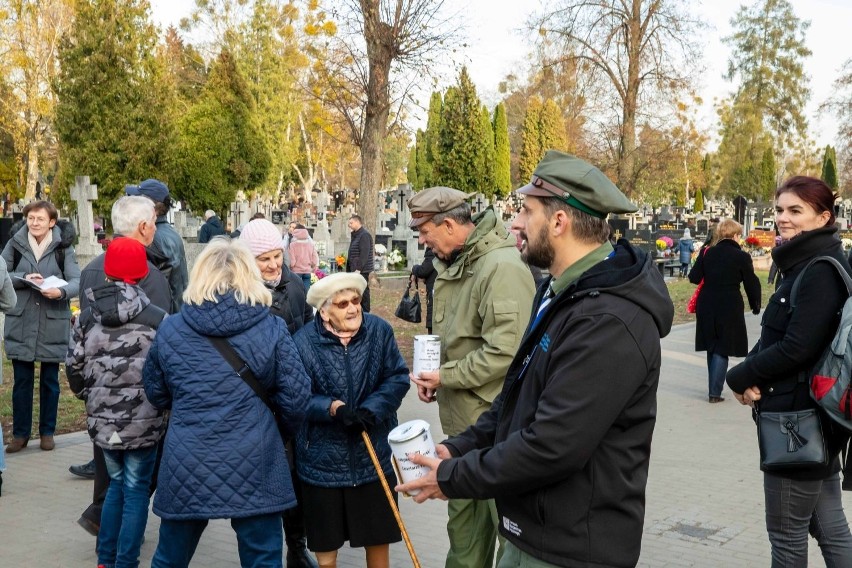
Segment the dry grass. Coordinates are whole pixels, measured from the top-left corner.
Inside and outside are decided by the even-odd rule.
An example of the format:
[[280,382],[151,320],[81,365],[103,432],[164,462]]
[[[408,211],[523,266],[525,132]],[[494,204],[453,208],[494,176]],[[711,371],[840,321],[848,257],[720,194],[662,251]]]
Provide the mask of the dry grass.
[[[393,315],[407,281],[405,277],[380,279],[381,286],[371,287],[372,313],[390,322],[394,329],[397,341],[403,355],[410,366],[412,360],[414,335],[426,333],[425,324],[414,324],[402,321]],[[61,392],[56,433],[61,433],[85,429],[85,411],[84,404],[73,396],[67,385],[63,369],[60,375]],[[686,305],[694,290],[695,286],[686,280],[670,279],[667,285],[675,307],[674,325],[694,321],[694,315],[686,313]],[[3,382],[0,386],[0,420],[7,443],[11,436],[12,410],[11,402],[12,380],[11,366],[8,360],[3,360]],[[771,293],[771,287],[766,285],[767,272],[757,272],[763,287],[763,306]],[[38,409],[38,384],[36,383],[35,392],[34,426],[33,431],[37,435]],[[420,285],[424,321],[426,307],[425,288]]]

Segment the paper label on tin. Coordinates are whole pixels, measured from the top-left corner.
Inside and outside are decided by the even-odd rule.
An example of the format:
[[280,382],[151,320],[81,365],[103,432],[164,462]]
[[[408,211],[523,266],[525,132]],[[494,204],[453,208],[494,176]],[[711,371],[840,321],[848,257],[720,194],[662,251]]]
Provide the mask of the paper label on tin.
[[438,336],[432,335],[420,335],[414,337],[414,344],[413,367],[412,372],[415,376],[419,376],[421,372],[438,370],[440,367],[440,340]]

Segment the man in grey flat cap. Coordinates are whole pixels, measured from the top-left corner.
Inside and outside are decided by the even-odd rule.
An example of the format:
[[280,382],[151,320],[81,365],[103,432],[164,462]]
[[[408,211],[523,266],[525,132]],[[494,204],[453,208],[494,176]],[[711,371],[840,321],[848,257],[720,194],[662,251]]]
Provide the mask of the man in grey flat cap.
[[413,462],[430,466],[433,470],[421,479],[399,486],[398,490],[422,489],[414,500],[420,502],[430,498],[496,498],[501,533],[507,540],[498,568],[569,566],[635,567],[640,553],[651,441],[656,415],[656,394],[661,362],[660,339],[670,332],[674,310],[666,286],[648,254],[621,240],[613,247],[606,215],[637,209],[600,170],[580,159],[551,149],[536,168],[530,184],[518,190],[526,199],[512,227],[525,240],[521,255],[533,265],[549,268],[551,276],[539,287],[533,311],[519,349],[510,365],[501,394],[474,426],[438,445],[438,458],[412,457]]
[[[472,218],[466,193],[446,187],[433,187],[417,193],[408,202],[412,217],[410,226],[419,231],[419,242],[434,250],[437,275],[433,290],[432,326],[441,341],[440,369],[411,377],[418,388],[418,397],[425,402],[438,401],[441,424],[445,434],[453,436],[461,433],[475,422],[491,405],[501,388],[505,374],[521,340],[521,327],[531,311],[534,288],[531,272],[522,262],[514,240],[491,208]],[[492,566],[497,532],[494,500],[453,499],[448,505],[450,549],[445,563],[448,568]]]

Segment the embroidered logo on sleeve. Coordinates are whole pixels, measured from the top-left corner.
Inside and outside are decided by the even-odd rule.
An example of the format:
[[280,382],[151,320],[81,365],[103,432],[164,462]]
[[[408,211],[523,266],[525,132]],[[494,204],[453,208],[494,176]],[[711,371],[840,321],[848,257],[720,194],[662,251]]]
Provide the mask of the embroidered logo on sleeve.
[[521,535],[522,531],[519,526],[515,522],[504,516],[503,516],[502,520],[504,529],[513,534],[517,536]]

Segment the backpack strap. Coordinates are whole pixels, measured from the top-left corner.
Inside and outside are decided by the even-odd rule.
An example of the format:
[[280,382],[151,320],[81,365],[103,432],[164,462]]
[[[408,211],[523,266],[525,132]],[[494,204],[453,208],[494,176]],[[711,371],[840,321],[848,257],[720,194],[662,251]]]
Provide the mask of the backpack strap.
[[[59,267],[61,277],[64,281],[65,277],[64,269],[66,248],[64,247],[57,247],[54,252],[57,263]],[[19,264],[22,258],[22,254],[20,250],[13,245],[12,247],[13,251],[13,266],[11,272],[16,272]]]
[[837,259],[829,256],[820,256],[811,260],[799,274],[794,281],[790,297],[788,312],[792,312],[795,308],[797,304],[798,291],[803,276],[809,267],[820,261],[827,262],[833,266],[842,279],[847,289],[847,296],[852,296],[852,278],[847,272]]

